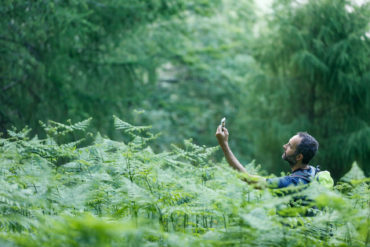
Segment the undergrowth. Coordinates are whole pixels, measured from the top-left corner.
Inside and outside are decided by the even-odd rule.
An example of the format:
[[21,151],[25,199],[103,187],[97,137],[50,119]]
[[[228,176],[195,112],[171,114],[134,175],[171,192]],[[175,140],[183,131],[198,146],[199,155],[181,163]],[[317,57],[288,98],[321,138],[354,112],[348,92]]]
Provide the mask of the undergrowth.
[[[338,182],[333,192],[315,184],[295,190],[257,190],[240,180],[237,173],[224,162],[216,163],[212,158],[218,147],[199,146],[186,139],[182,145],[173,145],[171,152],[154,153],[149,145],[158,136],[150,132],[150,126],[134,126],[114,116],[115,126],[127,136],[128,142],[120,142],[88,132],[90,119],[74,124],[63,124],[54,122],[42,123],[47,138],[30,137],[30,129],[8,130],[8,138],[0,138],[0,213],[0,246],[7,246],[368,246],[370,242],[370,211],[369,180],[355,164],[350,172]],[[259,167],[252,163],[245,166],[250,173],[259,174]]]

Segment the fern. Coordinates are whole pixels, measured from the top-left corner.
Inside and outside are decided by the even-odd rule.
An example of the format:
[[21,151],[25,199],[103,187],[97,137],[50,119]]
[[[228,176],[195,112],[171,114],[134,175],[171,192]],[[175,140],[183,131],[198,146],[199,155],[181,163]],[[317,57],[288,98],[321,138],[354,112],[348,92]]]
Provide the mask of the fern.
[[[133,246],[233,246],[248,245],[279,246],[304,246],[309,242],[311,246],[365,245],[368,240],[368,227],[369,181],[356,165],[336,187],[336,191],[330,191],[316,184],[288,195],[276,196],[268,190],[259,191],[241,181],[237,173],[225,163],[217,163],[211,160],[217,148],[197,145],[190,140],[185,140],[183,145],[173,145],[171,151],[155,153],[142,137],[150,139],[156,135],[149,132],[150,128],[130,126],[124,132],[134,138],[126,143],[111,140],[96,133],[94,142],[87,146],[80,146],[80,139],[59,144],[55,140],[63,131],[44,139],[30,138],[28,129],[21,133],[14,131],[8,139],[0,138],[0,214],[0,243],[25,246],[40,246],[84,245],[93,243],[100,245],[120,245],[129,243]],[[253,162],[245,167],[250,171],[258,174],[259,169]],[[304,204],[296,198],[307,198],[312,204]],[[124,121],[114,118],[120,125],[126,126]],[[315,217],[305,216],[314,209]],[[60,130],[65,129],[64,125],[54,124]]]
[[28,135],[31,131],[31,129],[27,127],[25,127],[25,128],[18,132],[17,132],[16,128],[13,128],[13,130],[8,130],[7,132],[11,138],[12,137],[14,138],[12,139],[21,140],[28,140]]
[[115,115],[113,116],[114,120],[114,124],[116,129],[118,130],[122,130],[128,133],[142,133],[151,129],[151,126],[134,126],[128,123],[123,121],[116,116]]

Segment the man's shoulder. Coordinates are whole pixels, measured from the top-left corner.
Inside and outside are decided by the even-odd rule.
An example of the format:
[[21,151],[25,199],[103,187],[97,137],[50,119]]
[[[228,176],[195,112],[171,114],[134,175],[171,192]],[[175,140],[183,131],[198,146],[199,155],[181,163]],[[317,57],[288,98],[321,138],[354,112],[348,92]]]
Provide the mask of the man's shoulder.
[[316,173],[316,168],[309,166],[308,169],[299,169],[294,171],[290,176],[292,177],[296,177],[301,178],[309,182],[310,182],[315,175]]
[[308,169],[300,169],[296,170],[289,175],[280,177],[270,178],[266,179],[266,180],[268,187],[273,188],[282,188],[290,186],[296,186],[304,184],[308,184],[312,180],[315,175],[317,171],[315,167],[314,167],[310,165],[309,164]]
[[295,186],[308,183],[307,181],[300,177],[287,176],[283,176],[283,177],[270,178],[266,179],[266,181],[269,187],[272,188],[282,188],[290,186]]

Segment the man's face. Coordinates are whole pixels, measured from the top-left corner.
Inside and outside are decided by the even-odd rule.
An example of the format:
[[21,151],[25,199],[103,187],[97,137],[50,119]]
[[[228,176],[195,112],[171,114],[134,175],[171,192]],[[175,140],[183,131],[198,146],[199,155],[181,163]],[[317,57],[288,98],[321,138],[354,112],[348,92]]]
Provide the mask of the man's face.
[[291,166],[295,165],[297,161],[296,159],[297,153],[296,155],[296,150],[301,141],[302,138],[297,135],[296,135],[292,137],[287,144],[283,145],[284,151],[284,152],[282,155],[282,159],[286,160]]

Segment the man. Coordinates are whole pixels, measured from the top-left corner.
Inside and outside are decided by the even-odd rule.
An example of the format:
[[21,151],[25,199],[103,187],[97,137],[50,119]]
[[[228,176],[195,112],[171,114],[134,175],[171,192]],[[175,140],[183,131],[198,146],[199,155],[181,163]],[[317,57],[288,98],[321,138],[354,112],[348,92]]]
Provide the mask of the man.
[[270,179],[266,179],[260,176],[249,174],[234,155],[231,150],[228,144],[228,139],[229,135],[228,130],[220,125],[217,129],[216,134],[217,139],[224,153],[226,159],[230,166],[243,173],[243,180],[260,188],[266,186],[274,188],[282,188],[294,185],[305,184],[309,183],[316,173],[316,169],[309,165],[309,161],[313,158],[318,149],[319,144],[314,137],[305,132],[299,132],[291,138],[287,144],[283,145],[284,151],[282,158],[288,162],[292,170],[292,174],[288,176]]

